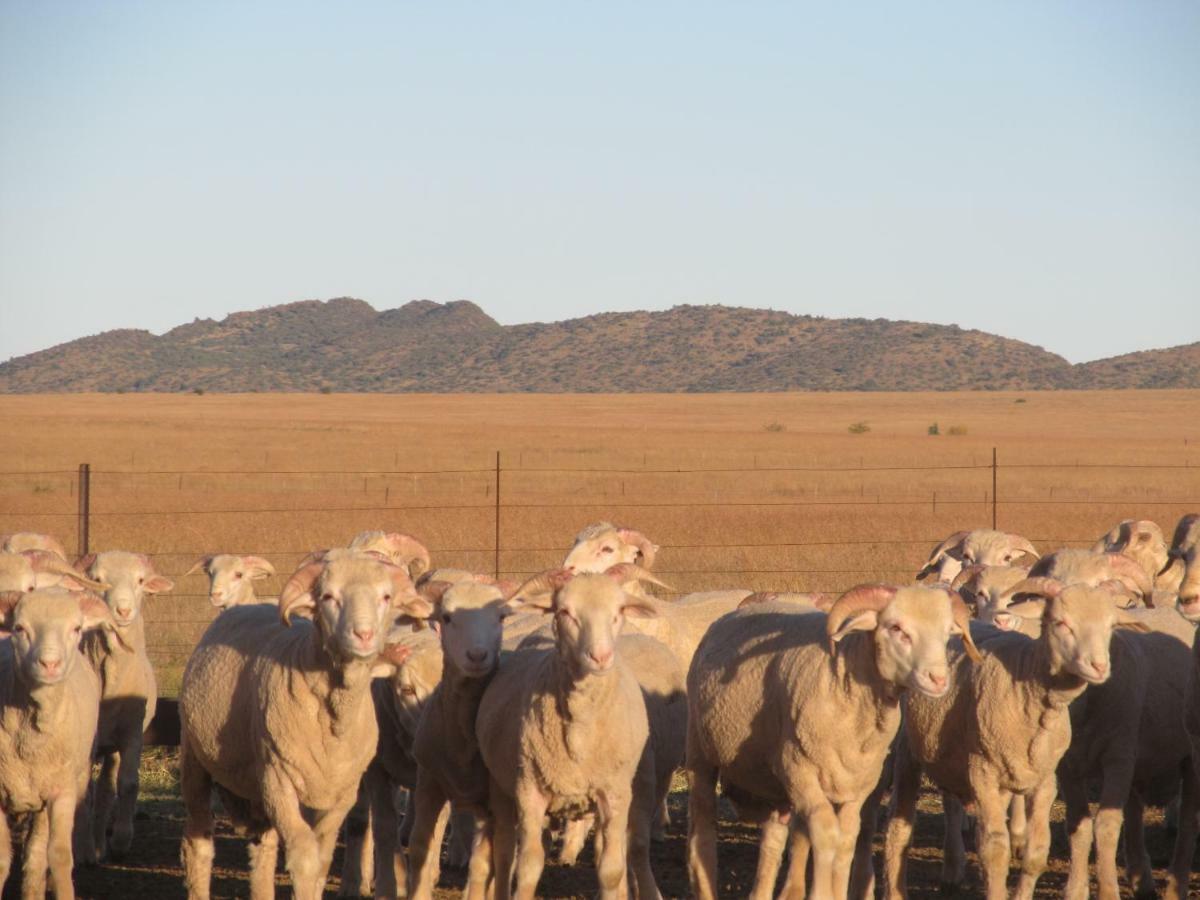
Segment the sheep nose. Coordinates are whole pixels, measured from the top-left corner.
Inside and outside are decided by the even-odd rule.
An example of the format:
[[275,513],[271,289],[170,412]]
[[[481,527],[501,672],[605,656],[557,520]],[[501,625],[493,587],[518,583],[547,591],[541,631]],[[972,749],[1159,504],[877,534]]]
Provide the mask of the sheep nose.
[[39,659],[39,666],[44,670],[46,674],[52,676],[58,674],[62,666],[62,658],[47,658],[43,657]]
[[602,668],[610,664],[613,658],[613,648],[607,648],[590,651],[588,655],[593,662],[598,666]]
[[354,636],[364,643],[370,642],[375,637],[375,631],[373,627],[367,626],[356,626],[353,631]]
[[133,611],[131,606],[117,606],[115,612],[122,618],[127,618],[131,617]]
[[1109,664],[1107,660],[1092,660],[1091,665],[1098,677],[1104,677],[1107,673],[1109,668]]
[[467,659],[472,663],[480,663],[486,661],[488,654],[486,650],[480,649],[473,649],[466,652]]
[[932,687],[939,690],[943,689],[945,687],[947,680],[947,675],[943,673],[928,672],[927,677]]

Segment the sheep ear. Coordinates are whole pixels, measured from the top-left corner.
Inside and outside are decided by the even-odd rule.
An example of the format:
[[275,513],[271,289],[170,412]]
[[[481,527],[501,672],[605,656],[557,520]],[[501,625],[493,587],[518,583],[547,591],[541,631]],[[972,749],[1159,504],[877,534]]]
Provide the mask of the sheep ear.
[[325,568],[325,563],[317,561],[304,565],[293,574],[284,585],[279,598],[279,610],[281,621],[286,625],[290,624],[291,616],[297,613],[303,614],[310,613],[315,608],[316,602],[312,592],[319,577]]
[[393,608],[401,613],[397,620],[407,619],[425,621],[434,613],[434,605],[425,597],[410,592],[402,596],[397,596],[393,602]]
[[371,678],[378,678],[391,677],[404,663],[406,659],[410,656],[412,651],[410,647],[398,642],[386,644],[371,669]]
[[184,573],[184,577],[190,576],[195,574],[202,573],[207,574],[207,568],[211,563],[213,559],[213,555],[208,555],[202,557],[190,568]]
[[625,615],[634,618],[657,618],[660,614],[657,604],[652,600],[627,594],[621,610]]
[[862,609],[848,617],[829,638],[835,644],[852,632],[861,631],[873,631],[878,625],[878,611],[871,609]]
[[89,553],[77,558],[74,563],[74,568],[82,573],[86,574],[96,560],[97,554],[93,553]]
[[1009,605],[1004,611],[1012,615],[1025,619],[1039,619],[1043,617],[1046,609],[1046,601],[1042,598],[1035,598]]
[[274,566],[270,562],[263,558],[258,556],[243,556],[242,562],[246,569],[248,577],[254,580],[258,580],[272,576],[276,574]]
[[15,608],[24,594],[18,591],[0,592],[0,637],[8,637],[13,623],[12,618]]
[[172,580],[161,575],[156,574],[146,580],[144,586],[145,592],[154,594],[167,592],[173,590],[174,584]]
[[81,592],[79,596],[79,606],[84,618],[84,630],[92,630],[97,628],[114,627],[114,622],[110,609],[101,598],[90,592]]

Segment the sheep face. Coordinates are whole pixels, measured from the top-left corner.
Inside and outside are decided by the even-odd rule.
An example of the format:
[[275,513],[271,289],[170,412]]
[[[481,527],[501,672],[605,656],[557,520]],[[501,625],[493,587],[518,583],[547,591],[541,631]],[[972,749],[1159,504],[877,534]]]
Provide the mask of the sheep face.
[[251,602],[255,599],[252,581],[268,578],[275,573],[274,567],[266,560],[257,556],[242,556],[227,554],[220,554],[203,558],[189,573],[201,570],[208,576],[210,587],[209,595],[211,604],[219,610]]
[[293,574],[281,592],[279,606],[281,618],[288,623],[293,614],[303,612],[312,616],[327,652],[333,657],[344,659],[372,659],[382,651],[386,637],[398,615],[424,619],[432,612],[432,604],[415,593],[406,570],[367,556],[340,556],[309,563]]
[[563,568],[574,573],[603,573],[613,566],[622,563],[636,564],[648,569],[652,567],[655,556],[659,548],[648,540],[642,533],[632,529],[620,528],[609,523],[598,523],[584,529],[577,537],[574,545],[563,562]]
[[626,615],[652,617],[658,614],[652,602],[626,594],[617,577],[601,574],[584,574],[572,578],[560,589],[554,593],[551,610],[554,614],[553,625],[559,657],[576,678],[592,675],[603,675],[612,671],[615,659],[615,642],[621,631]]
[[471,580],[455,583],[445,591],[437,602],[431,620],[434,630],[440,634],[444,654],[453,666],[469,678],[483,678],[494,671],[499,659],[503,620],[513,612],[515,604],[505,599],[498,587]]
[[1043,635],[1050,653],[1051,671],[1071,673],[1092,684],[1104,683],[1110,675],[1110,643],[1113,630],[1118,627],[1147,630],[1146,626],[1118,604],[1121,595],[1108,587],[1094,587],[1075,583],[1062,588],[1052,596],[1037,597],[1010,605],[1009,613],[1026,618],[1041,616]]
[[881,676],[887,681],[932,697],[940,697],[949,690],[948,665],[946,646],[950,635],[962,631],[955,624],[950,601],[945,592],[932,589],[911,588],[898,591],[892,601],[879,613],[874,633],[877,666]]
[[113,615],[113,619],[118,627],[130,626],[139,616],[146,595],[170,591],[174,586],[171,580],[156,573],[148,557],[142,554],[119,551],[111,551],[82,558],[76,565],[94,579],[107,585],[103,598]]
[[1135,560],[1151,579],[1165,567],[1168,560],[1168,552],[1165,538],[1161,529],[1157,524],[1149,520],[1123,520],[1095,544],[1092,549],[1094,553],[1121,553]]
[[986,529],[980,529],[968,532],[959,532],[949,538],[934,550],[925,566],[917,576],[919,580],[935,572],[939,581],[950,583],[960,574],[965,566],[977,565],[990,566],[1005,566],[1027,554],[1037,558],[1037,553],[1031,542],[1019,535]]
[[31,687],[57,684],[67,677],[80,656],[79,645],[84,631],[112,624],[112,617],[108,608],[100,598],[90,593],[52,589],[39,589],[24,595],[9,594],[0,599],[0,628],[12,634],[12,644],[18,671],[22,680]]
[[396,708],[403,728],[410,734],[415,734],[425,704],[441,680],[443,669],[443,653],[437,640],[417,640],[410,644],[412,652],[391,678],[391,684],[397,700]]
[[1185,573],[1178,592],[1177,607],[1183,616],[1192,622],[1200,622],[1200,546],[1192,545],[1179,556],[1185,567]]
[[961,587],[964,598],[975,604],[976,618],[1004,630],[1016,630],[1020,623],[1019,618],[1006,612],[1010,601],[1004,595],[1006,591],[1024,579],[1029,571],[1021,567],[991,566],[982,569]]

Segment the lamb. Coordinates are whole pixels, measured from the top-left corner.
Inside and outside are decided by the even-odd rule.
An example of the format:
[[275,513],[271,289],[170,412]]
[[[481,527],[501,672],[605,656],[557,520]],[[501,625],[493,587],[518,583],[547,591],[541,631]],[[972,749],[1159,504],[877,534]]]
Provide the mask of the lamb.
[[[1031,898],[1049,850],[1049,812],[1056,793],[1055,771],[1071,740],[1068,706],[1090,684],[1102,684],[1111,674],[1109,646],[1114,627],[1147,630],[1132,611],[1119,608],[1107,587],[1065,586],[1049,578],[1032,578],[1011,590],[1034,598],[1008,607],[1010,614],[1043,618],[1043,631],[1038,639],[977,625],[973,630],[984,659],[968,668],[961,653],[953,653],[954,680],[949,695],[935,702],[913,692],[906,696],[904,737],[899,741],[895,760],[892,808],[885,849],[886,897],[905,897],[906,861],[922,769],[945,791],[977,807],[978,848],[989,900],[1005,897],[1010,851],[1006,815],[1013,793],[1027,797],[1029,830],[1016,897]],[[963,867],[959,830],[948,826],[944,876],[951,884],[962,879]]]
[[112,617],[103,601],[92,593],[50,588],[23,594],[12,592],[0,593],[0,634],[13,636],[0,643],[0,892],[7,880],[13,856],[8,816],[34,816],[25,846],[23,898],[45,897],[48,867],[56,900],[74,900],[73,879],[72,829],[75,818],[86,831],[86,814],[77,817],[77,807],[84,812],[100,701],[100,680],[77,653],[82,634],[100,628],[115,628]]
[[[899,698],[907,692],[939,697],[949,689],[946,644],[950,634],[962,634],[970,653],[969,610],[959,597],[944,586],[899,588],[885,585],[860,585],[841,596],[826,615],[789,602],[756,602],[716,621],[700,644],[687,676],[689,714],[686,756],[690,784],[689,869],[694,895],[703,899],[717,896],[715,793],[717,778],[742,812],[765,825],[753,898],[771,897],[789,816],[800,816],[813,852],[811,898],[846,897],[863,804],[878,785],[886,756],[900,726]],[[803,853],[794,853],[783,897],[805,897]]]
[[[626,881],[626,837],[634,788],[653,796],[653,774],[645,751],[649,733],[645,704],[636,677],[622,661],[615,645],[626,616],[656,615],[657,603],[625,592],[621,586],[630,576],[620,567],[613,575],[588,573],[576,575],[562,569],[542,576],[554,590],[517,593],[527,604],[554,614],[555,648],[518,651],[504,659],[482,698],[476,722],[476,734],[489,775],[489,802],[494,824],[494,869],[497,900],[509,898],[513,856],[517,850],[516,896],[525,900],[534,898],[544,862],[542,833],[545,814],[575,817],[588,812],[597,813],[602,843],[597,865],[601,897],[611,900],[623,892]],[[652,871],[637,872],[639,897],[657,897]]]
[[1084,584],[1095,587],[1112,580],[1118,581],[1133,595],[1135,603],[1139,601],[1150,607],[1154,606],[1153,585],[1150,578],[1140,565],[1130,557],[1120,553],[1099,553],[1078,549],[1060,549],[1039,560],[1030,570],[1030,577],[1049,577],[1066,584]]
[[965,565],[1007,565],[1026,554],[1038,560],[1039,555],[1031,542],[1019,535],[986,529],[977,530],[955,532],[932,551],[928,560],[916,577],[919,581],[932,574],[941,582],[951,583]]
[[490,873],[490,823],[488,819],[488,776],[476,738],[475,723],[480,701],[499,663],[503,622],[518,605],[496,586],[471,579],[454,582],[429,582],[423,589],[434,602],[433,627],[440,636],[444,655],[443,679],[431,695],[418,725],[412,750],[418,765],[416,786],[413,794],[414,824],[409,846],[414,898],[432,898],[447,804],[474,814],[477,849],[472,854],[466,896],[484,898]]
[[259,556],[226,554],[215,554],[202,557],[185,573],[186,577],[203,571],[209,578],[209,598],[213,606],[220,610],[240,605],[259,603],[252,582],[275,575],[275,569],[271,563]]
[[[295,896],[300,900],[320,898],[340,825],[355,801],[361,777],[375,754],[378,729],[369,685],[397,615],[427,618],[432,606],[417,594],[406,570],[366,556],[355,555],[307,563],[291,576],[281,592],[278,609],[264,604],[236,607],[221,613],[206,631],[185,668],[179,704],[182,733],[180,753],[181,790],[186,809],[182,853],[189,898],[207,900],[213,856],[211,792],[215,783],[232,817],[252,829],[251,892],[255,899],[273,897],[276,852],[282,838]],[[297,613],[311,614],[312,620],[291,621]],[[385,674],[395,663],[384,659]]]
[[109,850],[113,857],[123,856],[131,846],[138,789],[143,733],[153,718],[157,702],[157,684],[147,651],[142,605],[147,595],[171,591],[174,582],[156,572],[148,556],[122,551],[112,551],[84,556],[74,566],[94,580],[109,585],[102,597],[112,613],[116,628],[90,633],[83,638],[82,651],[100,676],[102,692],[96,751],[103,763],[93,798],[93,851],[99,859],[104,857],[108,826],[115,799],[117,807]]

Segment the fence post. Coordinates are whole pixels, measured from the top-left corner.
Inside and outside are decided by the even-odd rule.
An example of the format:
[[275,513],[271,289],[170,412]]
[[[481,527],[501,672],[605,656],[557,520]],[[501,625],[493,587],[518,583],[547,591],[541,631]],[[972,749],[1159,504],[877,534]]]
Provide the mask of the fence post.
[[997,449],[993,446],[992,459],[992,529],[997,530]]
[[501,508],[500,484],[501,476],[500,451],[497,450],[495,456],[495,485],[494,530],[494,577],[499,581],[500,573]]
[[90,482],[90,463],[80,463],[78,471],[78,531],[77,536],[78,556],[82,557],[89,553]]

